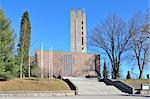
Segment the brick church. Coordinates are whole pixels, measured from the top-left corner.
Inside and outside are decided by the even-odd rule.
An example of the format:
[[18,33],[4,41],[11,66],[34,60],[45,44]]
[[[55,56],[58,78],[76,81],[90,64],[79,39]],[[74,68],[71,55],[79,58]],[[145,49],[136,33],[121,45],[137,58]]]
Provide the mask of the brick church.
[[70,12],[70,52],[49,51],[37,50],[35,52],[35,53],[37,57],[37,64],[40,69],[40,71],[41,77],[45,77],[54,75],[57,76],[59,75],[65,77],[65,76],[70,77],[70,76],[77,77],[84,77],[88,75],[92,75],[95,76],[100,75],[100,55],[91,54],[87,53],[86,38],[86,12],[83,10],[79,9],[77,10],[71,9]]

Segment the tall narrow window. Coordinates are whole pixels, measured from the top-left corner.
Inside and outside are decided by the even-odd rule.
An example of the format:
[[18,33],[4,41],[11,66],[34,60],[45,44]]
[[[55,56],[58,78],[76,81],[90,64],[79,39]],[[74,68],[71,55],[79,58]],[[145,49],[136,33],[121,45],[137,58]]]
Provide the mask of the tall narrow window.
[[82,34],[83,36],[83,32],[82,30]]
[[83,35],[82,37],[82,46],[84,42],[83,39]]
[[83,26],[83,22],[82,20],[82,24]]

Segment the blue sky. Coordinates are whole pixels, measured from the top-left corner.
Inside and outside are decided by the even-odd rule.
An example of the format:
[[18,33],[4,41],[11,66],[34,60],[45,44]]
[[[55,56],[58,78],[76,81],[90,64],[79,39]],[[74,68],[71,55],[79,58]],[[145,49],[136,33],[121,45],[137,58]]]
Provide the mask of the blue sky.
[[0,0],[0,7],[2,7],[4,11],[6,16],[11,19],[13,28],[14,28],[17,35],[19,38],[19,34],[21,17],[24,11],[28,11],[30,16],[31,26],[32,30],[31,35],[31,46],[30,50],[33,52],[36,49],[40,49],[40,45],[42,41],[44,44],[44,50],[48,50],[50,45],[52,45],[54,50],[63,51],[69,51],[69,31],[70,26],[69,25],[69,13],[71,8],[79,9],[80,8],[84,8],[87,14],[87,31],[89,31],[97,24],[101,21],[102,21],[109,15],[113,13],[115,13],[126,21],[136,13],[139,11],[145,12],[148,7],[148,0]]

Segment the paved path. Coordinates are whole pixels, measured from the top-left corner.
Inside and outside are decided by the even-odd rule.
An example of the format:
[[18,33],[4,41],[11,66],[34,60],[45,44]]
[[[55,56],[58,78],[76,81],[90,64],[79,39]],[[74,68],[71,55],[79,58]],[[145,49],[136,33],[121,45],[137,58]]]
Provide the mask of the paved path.
[[146,97],[134,96],[126,96],[112,95],[106,95],[108,96],[104,95],[100,95],[102,96],[79,96],[65,97],[0,97],[0,99],[149,99],[150,97]]
[[117,94],[115,95],[125,94],[119,90],[115,87],[113,86],[109,86],[111,85],[107,86],[105,83],[101,82],[97,82],[99,81],[95,78],[90,78],[86,79],[88,78],[74,77],[67,77],[77,88],[77,94],[80,95],[101,95],[110,94],[114,95]]

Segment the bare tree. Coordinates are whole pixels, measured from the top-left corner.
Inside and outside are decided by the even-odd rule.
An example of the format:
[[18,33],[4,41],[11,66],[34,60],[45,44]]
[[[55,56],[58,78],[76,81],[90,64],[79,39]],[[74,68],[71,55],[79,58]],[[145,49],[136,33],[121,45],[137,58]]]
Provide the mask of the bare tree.
[[149,51],[150,53],[150,30],[148,29],[150,29],[149,25],[150,27],[149,19],[150,14],[149,12],[146,16],[141,14],[142,13],[140,13],[136,14],[133,18],[132,17],[129,23],[129,32],[131,32],[135,35],[132,35],[132,49],[134,53],[133,55],[135,60],[136,60],[136,62],[138,66],[140,72],[139,75],[139,79],[143,78],[142,77],[142,74],[144,70],[145,65],[149,63],[148,59],[150,54]]
[[143,18],[144,24],[142,28],[142,32],[143,32],[150,35],[150,8],[148,9],[147,10],[146,15],[143,17],[144,19]]
[[103,50],[109,58],[110,62],[112,66],[112,78],[115,79],[119,78],[120,74],[119,73],[120,70],[119,69],[120,67],[121,57],[124,52],[128,50],[129,45],[128,41],[129,42],[132,35],[131,32],[127,32],[127,27],[125,22],[119,17],[114,14],[109,16],[108,16],[105,21],[101,23],[94,28],[90,31],[89,44],[93,46],[95,46]]

